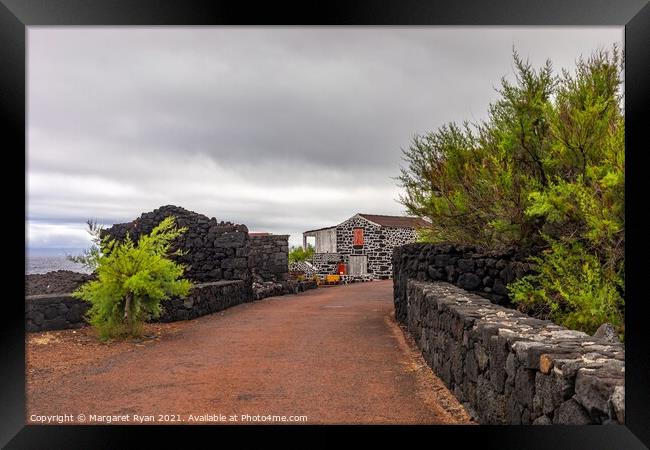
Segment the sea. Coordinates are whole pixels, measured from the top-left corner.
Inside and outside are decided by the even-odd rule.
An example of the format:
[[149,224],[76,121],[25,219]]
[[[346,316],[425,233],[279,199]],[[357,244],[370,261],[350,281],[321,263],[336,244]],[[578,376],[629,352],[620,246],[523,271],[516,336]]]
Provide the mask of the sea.
[[82,265],[68,260],[66,255],[80,255],[84,249],[76,248],[32,248],[26,250],[26,274],[40,274],[58,270],[67,270],[84,273],[91,273],[89,269]]

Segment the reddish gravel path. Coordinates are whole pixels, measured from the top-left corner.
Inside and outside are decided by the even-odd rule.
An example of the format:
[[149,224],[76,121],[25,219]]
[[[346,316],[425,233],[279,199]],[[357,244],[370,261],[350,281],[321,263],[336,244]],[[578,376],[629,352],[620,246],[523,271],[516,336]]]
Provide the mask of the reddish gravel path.
[[27,398],[28,402],[27,421],[34,424],[31,415],[86,414],[86,423],[93,423],[90,414],[105,415],[129,414],[128,423],[135,423],[133,415],[152,415],[158,420],[158,414],[178,415],[184,423],[189,423],[189,415],[222,414],[227,417],[236,414],[242,424],[241,414],[286,416],[305,415],[308,423],[467,423],[468,415],[427,366],[392,318],[392,281],[381,281],[317,289],[296,295],[276,297],[234,307],[220,313],[181,323],[150,326],[157,338],[141,343],[98,344],[89,334],[89,330],[34,333],[27,340]]

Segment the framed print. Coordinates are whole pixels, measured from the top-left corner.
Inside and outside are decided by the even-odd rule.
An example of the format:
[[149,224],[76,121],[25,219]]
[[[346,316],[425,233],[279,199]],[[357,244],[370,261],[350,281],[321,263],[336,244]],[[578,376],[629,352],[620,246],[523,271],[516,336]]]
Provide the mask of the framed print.
[[[2,444],[8,448],[94,448],[130,446],[134,432],[147,439],[218,433],[357,431],[421,433],[429,439],[475,440],[487,448],[642,448],[650,444],[644,287],[646,240],[643,234],[644,148],[650,8],[645,1],[499,2],[328,2],[317,7],[225,2],[30,1],[0,0],[1,99],[6,156],[24,152],[25,196],[7,218],[24,213],[24,257],[24,305],[7,298],[3,337]],[[19,284],[13,257],[6,265],[11,286]]]

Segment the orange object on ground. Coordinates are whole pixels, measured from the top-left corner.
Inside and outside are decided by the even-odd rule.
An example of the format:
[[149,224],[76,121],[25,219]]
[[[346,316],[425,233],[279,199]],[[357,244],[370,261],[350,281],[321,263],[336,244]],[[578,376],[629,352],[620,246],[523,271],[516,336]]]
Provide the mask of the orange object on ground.
[[326,283],[338,283],[340,280],[340,276],[338,275],[326,275]]

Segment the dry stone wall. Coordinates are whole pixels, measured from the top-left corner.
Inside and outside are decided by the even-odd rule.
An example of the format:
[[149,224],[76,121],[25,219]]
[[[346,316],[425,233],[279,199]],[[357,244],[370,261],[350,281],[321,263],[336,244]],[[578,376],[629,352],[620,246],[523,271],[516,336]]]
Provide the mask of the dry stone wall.
[[248,265],[252,269],[254,278],[264,281],[271,281],[280,283],[288,280],[288,254],[289,248],[288,241],[289,235],[268,235],[266,236],[251,236],[249,241],[248,260]]
[[418,243],[397,247],[393,253],[393,276],[395,315],[397,320],[406,326],[416,341],[429,365],[482,424],[579,424],[624,423],[624,348],[620,342],[566,329],[551,322],[532,318],[509,307],[506,285],[531,270],[526,254],[515,250],[490,252],[474,246]]
[[[222,310],[231,306],[251,301],[252,295],[249,288],[243,280],[227,280],[217,282],[197,284],[191,290],[187,297],[170,299],[162,302],[163,312],[157,321],[167,322],[187,320]],[[69,294],[51,294],[27,296],[25,302],[26,331],[33,332],[73,328],[77,328],[87,325],[84,315],[89,307],[89,303],[73,297]]]
[[50,294],[30,295],[25,298],[25,328],[27,332],[34,332],[63,329],[78,328],[85,326],[86,322],[84,316],[90,305],[86,302],[72,297],[69,293],[60,293],[56,294]]
[[337,253],[315,253],[310,261],[313,265],[317,274],[323,275],[336,273],[337,265],[341,259],[345,260],[341,254]]
[[528,254],[514,249],[502,251],[487,251],[479,247],[466,245],[413,243],[394,248],[392,256],[393,277],[396,318],[404,322],[406,311],[404,310],[407,280],[412,279],[423,281],[445,281],[456,285],[468,291],[472,291],[497,304],[511,307],[506,286],[516,279],[530,272],[531,267],[527,261]]
[[613,423],[623,424],[625,419],[624,386],[625,365],[623,345],[556,325],[549,321],[535,319],[517,311],[493,304],[489,300],[445,282],[427,282],[408,280],[405,307],[406,314],[403,320],[420,349],[426,362],[481,424],[571,424],[575,425]]
[[191,290],[187,297],[179,298],[173,298],[163,303],[164,311],[161,315],[158,321],[163,322],[170,322],[184,320],[188,320],[223,310],[232,306],[251,301],[251,294],[245,282],[241,280],[224,280],[216,282],[206,283],[197,285]]

